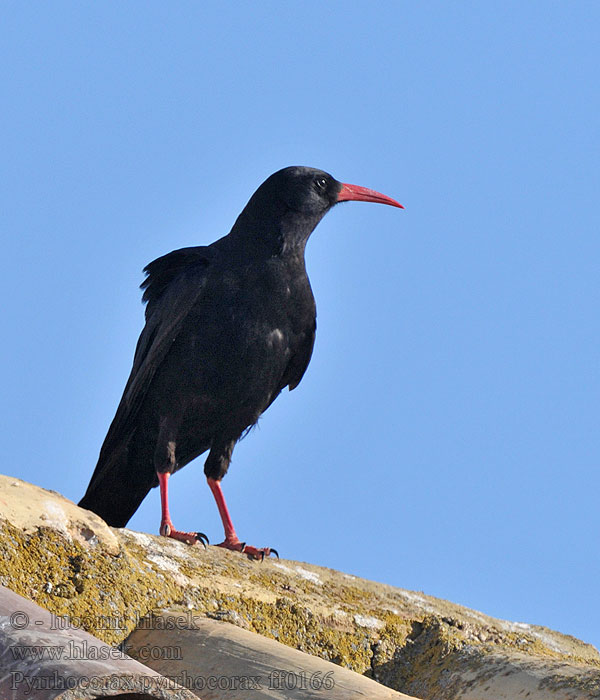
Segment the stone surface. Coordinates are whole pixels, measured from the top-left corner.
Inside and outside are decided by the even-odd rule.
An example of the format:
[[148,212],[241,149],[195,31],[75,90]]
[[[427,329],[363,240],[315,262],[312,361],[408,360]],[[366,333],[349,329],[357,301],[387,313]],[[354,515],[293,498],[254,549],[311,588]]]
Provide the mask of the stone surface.
[[67,540],[93,546],[100,543],[105,550],[115,554],[119,551],[119,543],[113,532],[102,519],[89,511],[84,511],[57,492],[35,486],[19,479],[0,474],[0,517],[4,520],[16,524],[18,528],[27,534],[36,532],[39,527],[47,527],[61,533]]
[[108,646],[85,631],[60,624],[49,612],[5,587],[0,587],[0,698],[7,700],[90,700],[96,698],[125,698],[141,700],[195,700],[196,696],[119,651]]
[[[163,609],[187,611],[228,622],[326,660],[337,663],[399,691],[422,698],[488,698],[487,680],[494,679],[494,698],[501,697],[498,684],[511,689],[519,676],[526,687],[523,662],[534,664],[526,682],[546,690],[546,698],[600,698],[600,656],[593,646],[543,627],[500,620],[431,596],[361,579],[328,569],[290,560],[251,562],[239,554],[212,547],[205,550],[156,536],[109,528],[93,514],[81,510],[59,495],[8,477],[0,477],[0,582],[56,614],[67,615],[110,645],[123,641],[149,612]],[[65,516],[58,517],[52,503],[59,506]]]
[[144,661],[153,669],[197,692],[205,700],[218,700],[225,697],[229,700],[362,700],[415,700],[409,696],[394,691],[352,671],[227,623],[173,611],[153,616],[131,634],[126,643],[127,652],[135,656],[150,649],[156,649],[155,657]]

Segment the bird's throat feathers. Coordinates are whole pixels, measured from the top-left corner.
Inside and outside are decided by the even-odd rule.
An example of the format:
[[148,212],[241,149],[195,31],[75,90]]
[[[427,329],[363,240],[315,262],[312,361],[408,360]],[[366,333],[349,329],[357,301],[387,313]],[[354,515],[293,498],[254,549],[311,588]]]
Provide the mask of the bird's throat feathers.
[[271,204],[268,217],[263,216],[259,217],[254,216],[255,209],[248,205],[238,218],[230,234],[231,238],[236,240],[236,245],[244,244],[247,254],[258,257],[289,256],[304,255],[305,246],[311,234],[325,213],[313,214],[306,214],[293,210],[282,204],[277,207]]

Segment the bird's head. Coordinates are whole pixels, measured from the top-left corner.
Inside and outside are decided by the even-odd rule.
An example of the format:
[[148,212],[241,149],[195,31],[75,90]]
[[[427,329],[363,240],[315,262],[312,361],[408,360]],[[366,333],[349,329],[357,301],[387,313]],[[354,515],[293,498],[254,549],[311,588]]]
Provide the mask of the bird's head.
[[330,174],[322,170],[301,166],[292,166],[283,169],[270,176],[263,184],[260,189],[266,189],[279,198],[293,211],[306,216],[322,216],[334,205],[343,201],[357,200],[381,203],[403,208],[397,201],[373,190],[363,187],[339,182]]
[[299,245],[303,247],[310,234],[325,214],[337,203],[354,200],[381,203],[403,208],[396,200],[373,190],[363,187],[340,182],[327,172],[318,169],[302,166],[290,166],[278,171],[267,178],[254,194],[238,220],[239,225],[248,225],[252,219],[255,225],[260,222],[264,225],[263,234],[277,230],[279,235],[283,240],[284,248]]

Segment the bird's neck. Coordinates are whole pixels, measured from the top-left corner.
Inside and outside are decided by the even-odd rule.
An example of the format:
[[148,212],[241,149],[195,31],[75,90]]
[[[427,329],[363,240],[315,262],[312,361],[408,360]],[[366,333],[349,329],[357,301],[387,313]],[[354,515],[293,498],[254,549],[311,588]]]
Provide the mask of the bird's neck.
[[321,217],[316,220],[314,216],[302,216],[297,212],[289,210],[267,218],[254,216],[252,211],[244,210],[240,215],[230,233],[231,239],[248,254],[254,257],[263,257],[268,258],[276,256],[298,258],[303,258],[306,244],[310,235],[318,223]]

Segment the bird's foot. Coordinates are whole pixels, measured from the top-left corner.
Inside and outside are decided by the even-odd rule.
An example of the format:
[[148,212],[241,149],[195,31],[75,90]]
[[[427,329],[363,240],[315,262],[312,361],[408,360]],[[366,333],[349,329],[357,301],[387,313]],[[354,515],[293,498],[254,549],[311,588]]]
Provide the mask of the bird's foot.
[[193,545],[199,542],[201,544],[206,548],[206,546],[209,542],[208,538],[204,533],[198,532],[185,532],[174,529],[171,522],[162,522],[160,528],[160,535],[178,540],[189,545]]
[[247,555],[249,558],[259,560],[261,561],[272,554],[278,558],[279,558],[277,550],[268,547],[258,548],[251,546],[239,541],[236,537],[235,539],[227,539],[218,545],[216,545],[233,551],[237,551]]

